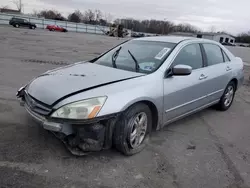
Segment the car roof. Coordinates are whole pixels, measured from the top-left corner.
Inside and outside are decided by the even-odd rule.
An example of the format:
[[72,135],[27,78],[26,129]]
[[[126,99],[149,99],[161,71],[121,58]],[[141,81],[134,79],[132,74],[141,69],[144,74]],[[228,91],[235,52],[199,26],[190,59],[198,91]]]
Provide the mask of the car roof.
[[147,41],[164,42],[175,43],[179,43],[183,41],[189,40],[199,42],[206,42],[215,43],[217,42],[208,39],[204,39],[192,37],[173,36],[154,36],[150,37],[143,37],[134,39],[132,40]]
[[12,19],[21,20],[25,20],[27,19],[17,17],[13,17]]
[[134,40],[152,41],[163,42],[178,43],[184,40],[191,39],[192,39],[192,37],[188,37],[174,36],[151,36],[149,37],[145,37],[133,39]]

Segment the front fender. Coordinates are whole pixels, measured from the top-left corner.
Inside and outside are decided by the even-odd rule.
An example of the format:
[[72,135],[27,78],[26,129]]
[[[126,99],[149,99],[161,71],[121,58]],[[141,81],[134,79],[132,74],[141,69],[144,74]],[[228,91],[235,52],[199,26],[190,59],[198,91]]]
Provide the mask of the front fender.
[[144,102],[150,102],[156,106],[156,104],[155,104],[153,99],[148,97],[139,97],[141,98],[136,98],[126,103],[121,109],[121,111],[124,111],[131,106],[136,103],[142,102],[146,101]]

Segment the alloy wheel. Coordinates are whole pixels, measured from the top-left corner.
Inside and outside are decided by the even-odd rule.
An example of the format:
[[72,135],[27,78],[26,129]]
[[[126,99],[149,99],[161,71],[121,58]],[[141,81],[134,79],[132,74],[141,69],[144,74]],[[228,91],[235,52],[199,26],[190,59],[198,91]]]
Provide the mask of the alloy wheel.
[[231,84],[227,89],[225,94],[224,101],[224,105],[227,107],[232,103],[234,95],[234,88]]
[[131,119],[130,124],[131,122],[131,130],[129,136],[129,143],[130,145],[133,149],[138,147],[143,141],[145,137],[147,129],[147,116],[145,112],[142,112],[136,115],[132,118]]

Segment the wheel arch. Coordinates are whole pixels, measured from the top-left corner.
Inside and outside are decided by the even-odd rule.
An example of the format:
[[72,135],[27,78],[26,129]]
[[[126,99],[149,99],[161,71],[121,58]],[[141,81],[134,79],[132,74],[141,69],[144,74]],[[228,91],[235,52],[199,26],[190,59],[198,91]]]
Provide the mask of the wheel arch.
[[230,80],[230,82],[234,82],[236,87],[236,91],[238,87],[238,82],[237,78],[234,78]]
[[142,99],[140,100],[134,101],[126,105],[123,109],[124,110],[125,110],[132,106],[137,104],[142,103],[146,104],[149,108],[151,110],[153,123],[152,128],[153,132],[154,131],[158,130],[159,126],[157,125],[161,124],[160,118],[159,115],[159,111],[155,103],[148,99]]

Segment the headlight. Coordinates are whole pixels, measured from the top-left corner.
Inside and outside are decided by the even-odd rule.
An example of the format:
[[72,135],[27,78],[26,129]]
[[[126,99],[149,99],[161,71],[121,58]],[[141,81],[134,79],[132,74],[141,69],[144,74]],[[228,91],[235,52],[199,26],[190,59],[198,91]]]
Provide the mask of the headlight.
[[51,116],[51,117],[56,118],[75,119],[90,119],[96,117],[96,116],[99,112],[104,104],[107,98],[108,97],[96,97],[98,98],[93,98],[80,101],[71,103],[67,105],[63,106],[55,111]]

